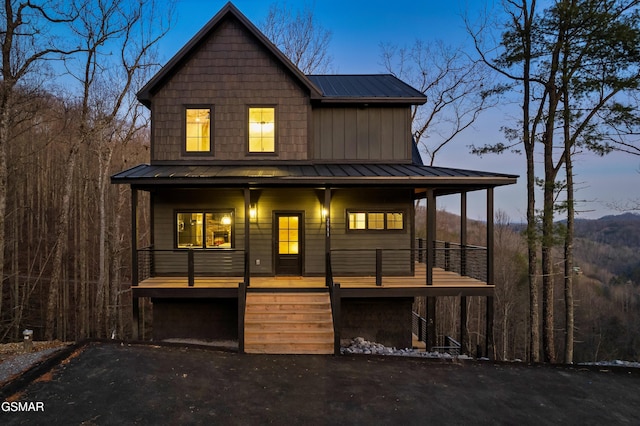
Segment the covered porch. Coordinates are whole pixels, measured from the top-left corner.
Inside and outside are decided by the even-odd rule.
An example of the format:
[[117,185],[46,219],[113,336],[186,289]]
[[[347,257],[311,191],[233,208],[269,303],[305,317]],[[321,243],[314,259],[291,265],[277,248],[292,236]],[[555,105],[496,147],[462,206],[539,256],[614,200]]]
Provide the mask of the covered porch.
[[[294,167],[274,166],[262,167],[258,176],[253,168],[237,166],[190,168],[151,166],[135,168],[112,177],[114,182],[131,184],[132,247],[137,247],[138,192],[181,189],[228,188],[236,192],[238,198],[235,234],[238,238],[233,248],[199,249],[141,248],[132,251],[132,285],[134,324],[137,320],[138,298],[174,299],[238,298],[240,323],[247,292],[319,291],[331,293],[332,311],[339,316],[342,299],[407,300],[419,297],[426,297],[426,338],[428,348],[435,345],[436,320],[435,297],[448,296],[460,297],[461,306],[466,306],[466,296],[486,296],[487,312],[486,353],[490,351],[493,316],[493,199],[495,187],[515,183],[515,176],[420,166],[350,165],[301,165]],[[256,250],[256,229],[270,229],[277,207],[263,207],[261,202],[274,200],[263,195],[292,189],[311,192],[312,207],[306,207],[307,218],[314,228],[313,241],[307,237],[308,258],[313,257],[315,266],[292,276],[279,275],[275,269],[270,270],[251,253]],[[405,229],[401,243],[390,249],[358,241],[355,233],[345,233],[344,193],[360,189],[383,190],[406,193],[408,203],[426,202],[425,217],[426,238],[416,239],[416,214],[414,209],[406,209]],[[438,196],[460,195],[460,241],[436,241],[436,201]],[[486,191],[486,248],[469,245],[467,235],[467,194],[474,191]],[[466,310],[461,309],[460,324],[466,323]],[[461,342],[466,337],[461,329]],[[272,238],[278,235],[274,227]]]

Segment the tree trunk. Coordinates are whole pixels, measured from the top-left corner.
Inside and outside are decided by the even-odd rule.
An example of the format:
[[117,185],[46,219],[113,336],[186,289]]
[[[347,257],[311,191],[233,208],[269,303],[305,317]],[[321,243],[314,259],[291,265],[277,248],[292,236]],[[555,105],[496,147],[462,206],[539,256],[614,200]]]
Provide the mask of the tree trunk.
[[61,208],[56,227],[56,240],[54,248],[54,253],[51,278],[46,313],[45,336],[47,340],[53,340],[56,332],[56,319],[57,307],[63,274],[63,262],[67,247],[69,228],[70,202],[73,189],[73,180],[79,147],[79,141],[73,140],[69,154],[64,181],[63,194]]

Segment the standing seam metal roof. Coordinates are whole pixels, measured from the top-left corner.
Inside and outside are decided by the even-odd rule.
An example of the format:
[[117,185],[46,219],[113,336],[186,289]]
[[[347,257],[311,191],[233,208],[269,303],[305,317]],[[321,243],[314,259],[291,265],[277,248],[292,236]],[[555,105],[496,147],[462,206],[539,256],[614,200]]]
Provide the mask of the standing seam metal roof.
[[377,74],[375,75],[308,75],[309,80],[320,89],[324,97],[357,98],[411,98],[426,100],[425,95],[419,91],[390,74]]
[[349,182],[358,183],[369,181],[379,184],[406,182],[410,181],[416,184],[434,183],[441,180],[454,180],[462,184],[466,181],[475,182],[482,180],[489,180],[495,185],[503,185],[515,183],[516,175],[448,168],[407,164],[308,164],[286,165],[153,165],[142,164],[112,176],[112,183],[138,183],[143,181],[147,183],[170,184],[175,182],[208,183],[224,184],[226,180],[233,180],[237,183],[242,182],[271,182],[275,179],[280,181],[284,179],[290,184],[303,183],[313,180],[329,183],[339,180],[342,185]]

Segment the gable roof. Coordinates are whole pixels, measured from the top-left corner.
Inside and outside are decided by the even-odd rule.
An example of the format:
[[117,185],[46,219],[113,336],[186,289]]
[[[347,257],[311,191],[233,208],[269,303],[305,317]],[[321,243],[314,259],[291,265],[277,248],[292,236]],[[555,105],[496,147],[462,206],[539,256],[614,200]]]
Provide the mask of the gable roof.
[[413,104],[424,104],[427,99],[424,94],[391,74],[377,74],[375,75],[308,75],[309,79],[321,90],[323,97],[322,101],[339,102],[350,102],[356,100],[360,102],[385,102],[397,102]]
[[181,67],[221,24],[225,19],[234,18],[278,61],[283,65],[300,85],[308,90],[311,99],[318,102],[337,103],[397,103],[415,105],[424,104],[427,99],[424,94],[390,74],[368,75],[306,75],[294,64],[244,15],[229,1],[223,8],[148,81],[137,94],[138,100],[149,108],[153,96]]
[[304,73],[299,70],[265,35],[229,1],[207,24],[168,61],[162,69],[149,80],[137,94],[138,100],[146,106],[150,105],[151,98],[164,84],[188,59],[193,51],[199,48],[224,20],[232,17],[238,20],[253,37],[284,66],[301,85],[309,90],[312,100],[321,97],[320,92]]

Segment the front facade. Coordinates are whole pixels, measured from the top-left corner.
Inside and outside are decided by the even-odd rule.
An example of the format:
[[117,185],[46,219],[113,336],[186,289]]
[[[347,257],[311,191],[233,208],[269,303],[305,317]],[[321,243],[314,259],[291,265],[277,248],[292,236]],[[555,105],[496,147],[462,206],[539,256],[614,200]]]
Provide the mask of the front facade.
[[[473,255],[463,236],[455,249],[440,247],[434,238],[436,196],[460,193],[464,203],[468,191],[486,190],[488,214],[492,212],[494,187],[514,183],[516,176],[423,166],[412,139],[410,109],[427,101],[424,95],[390,75],[304,75],[229,2],[138,94],[139,100],[151,110],[151,162],[114,175],[111,182],[132,186],[132,287],[135,320],[139,298],[150,297],[153,304],[153,339],[189,338],[237,340],[241,352],[336,352],[342,339],[360,336],[394,346],[411,346],[411,306],[415,297],[482,295],[490,302],[493,294],[491,248],[485,249],[483,276],[474,277],[466,260]],[[151,247],[137,247],[138,191],[151,193]],[[415,202],[427,199],[427,240],[415,242]],[[453,269],[438,264],[439,259],[460,259]],[[433,328],[436,313],[430,310],[427,328]],[[427,344],[435,345],[433,331],[427,331]]]

